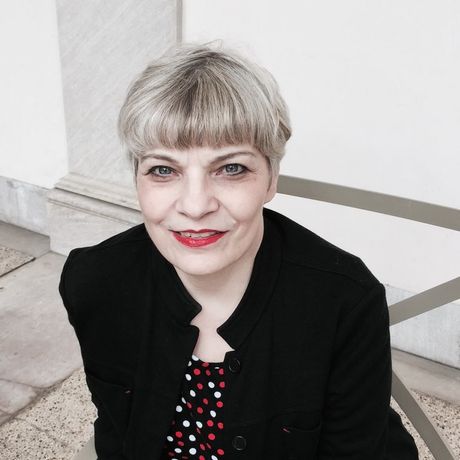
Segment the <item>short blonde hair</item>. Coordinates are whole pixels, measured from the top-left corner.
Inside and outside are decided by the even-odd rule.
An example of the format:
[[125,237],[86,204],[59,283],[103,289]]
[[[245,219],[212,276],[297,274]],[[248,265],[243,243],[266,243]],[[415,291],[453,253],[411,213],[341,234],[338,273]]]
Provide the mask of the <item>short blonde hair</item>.
[[185,149],[198,146],[220,147],[226,145],[249,143],[266,156],[272,174],[279,172],[279,164],[285,152],[285,145],[291,135],[291,130],[287,106],[280,94],[277,83],[268,71],[234,52],[215,47],[215,43],[206,45],[182,46],[151,63],[131,85],[119,115],[118,128],[121,141],[134,166],[134,173],[137,174],[138,164],[143,155],[154,147],[163,146],[167,148]]

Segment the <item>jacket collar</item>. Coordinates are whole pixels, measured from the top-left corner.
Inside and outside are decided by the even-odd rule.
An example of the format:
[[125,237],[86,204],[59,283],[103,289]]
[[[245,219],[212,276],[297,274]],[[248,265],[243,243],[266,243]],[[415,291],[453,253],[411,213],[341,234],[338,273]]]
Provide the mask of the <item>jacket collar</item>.
[[[252,272],[248,286],[239,304],[230,316],[217,330],[218,334],[234,349],[238,348],[257,322],[266,306],[274,288],[281,264],[281,238],[275,226],[267,217],[267,213],[264,208],[264,235],[255,259]],[[172,265],[155,249],[154,259],[160,260],[161,271],[154,270],[157,274],[162,273],[160,282],[161,296],[165,303],[166,308],[170,313],[176,322],[183,326],[189,325],[192,319],[202,310],[201,306],[187,291]]]

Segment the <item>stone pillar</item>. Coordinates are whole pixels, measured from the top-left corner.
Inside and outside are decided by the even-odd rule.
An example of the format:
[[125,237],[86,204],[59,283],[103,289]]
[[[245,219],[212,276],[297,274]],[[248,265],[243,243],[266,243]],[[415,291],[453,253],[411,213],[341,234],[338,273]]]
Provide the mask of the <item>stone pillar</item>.
[[142,221],[135,195],[132,171],[128,161],[123,154],[117,137],[116,124],[119,109],[125,96],[128,85],[147,64],[177,42],[180,2],[165,0],[57,0],[57,10],[69,164],[69,173],[58,182],[48,195],[48,207],[51,250],[65,254],[73,247],[93,244]]

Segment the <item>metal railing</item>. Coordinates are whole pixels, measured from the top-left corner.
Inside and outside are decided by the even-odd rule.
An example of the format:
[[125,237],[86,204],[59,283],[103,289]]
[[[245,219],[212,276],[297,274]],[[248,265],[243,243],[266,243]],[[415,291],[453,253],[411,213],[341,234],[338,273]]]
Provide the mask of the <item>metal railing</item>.
[[[280,176],[278,184],[278,192],[283,194],[337,204],[407,219],[453,230],[460,231],[460,210],[400,197],[343,186],[294,177],[286,176]],[[396,372],[392,372],[392,395],[423,439],[436,460],[455,460],[454,452],[423,408],[413,396]],[[390,325],[396,324],[454,301],[460,299],[460,277],[451,280],[389,306]]]

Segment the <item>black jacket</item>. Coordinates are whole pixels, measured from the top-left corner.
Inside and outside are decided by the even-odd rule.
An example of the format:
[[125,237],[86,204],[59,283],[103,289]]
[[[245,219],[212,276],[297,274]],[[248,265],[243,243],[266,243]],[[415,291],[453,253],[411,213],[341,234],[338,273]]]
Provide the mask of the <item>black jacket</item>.
[[[358,258],[339,249],[282,215],[264,209],[264,236],[245,295],[233,314],[216,330],[234,350],[225,354],[227,382],[224,420],[225,432],[224,443],[225,459],[271,460],[288,459],[417,459],[418,455],[412,439],[402,426],[399,416],[389,408],[391,381],[391,362],[388,314],[384,288]],[[89,388],[98,411],[95,427],[95,441],[99,459],[159,460],[175,409],[185,371],[200,331],[189,322],[202,308],[186,291],[173,268],[155,248],[142,224],[92,247],[76,249],[71,252],[63,270],[59,289],[72,324],[79,340]]]

